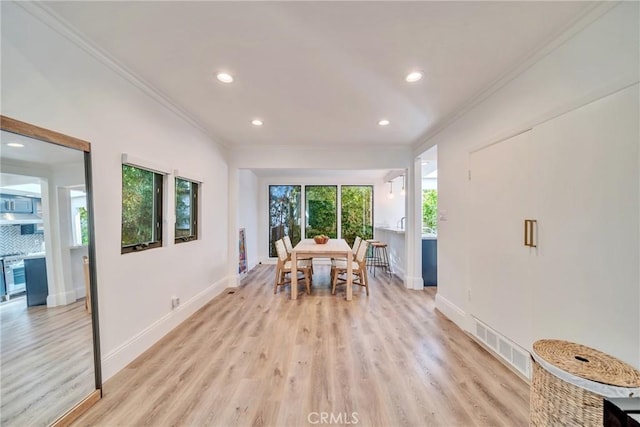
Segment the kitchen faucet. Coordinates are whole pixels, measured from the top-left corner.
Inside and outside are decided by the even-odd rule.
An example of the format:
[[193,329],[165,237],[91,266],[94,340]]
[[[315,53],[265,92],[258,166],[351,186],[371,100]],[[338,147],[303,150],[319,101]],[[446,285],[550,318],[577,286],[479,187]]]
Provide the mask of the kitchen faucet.
[[404,230],[405,227],[404,224],[406,217],[402,217],[399,222],[400,224],[400,229]]

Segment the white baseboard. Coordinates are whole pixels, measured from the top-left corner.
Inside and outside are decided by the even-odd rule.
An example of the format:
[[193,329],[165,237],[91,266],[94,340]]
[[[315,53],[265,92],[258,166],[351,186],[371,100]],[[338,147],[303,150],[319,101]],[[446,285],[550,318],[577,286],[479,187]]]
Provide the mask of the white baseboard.
[[102,356],[102,374],[103,382],[107,380],[124,368],[136,358],[202,307],[213,298],[221,293],[226,289],[228,281],[228,277],[225,277],[181,304],[177,307],[119,346],[117,348]]
[[424,285],[423,278],[421,277],[405,277],[404,280],[405,285],[407,289],[419,290],[423,290],[424,289]]
[[53,307],[65,305],[72,303],[76,301],[76,293],[74,290],[70,290],[70,291],[54,294],[47,295],[46,302],[47,307]]
[[463,330],[468,331],[470,330],[469,319],[465,311],[460,308],[444,297],[439,293],[437,293],[435,298],[436,308],[443,314],[452,321],[459,327]]

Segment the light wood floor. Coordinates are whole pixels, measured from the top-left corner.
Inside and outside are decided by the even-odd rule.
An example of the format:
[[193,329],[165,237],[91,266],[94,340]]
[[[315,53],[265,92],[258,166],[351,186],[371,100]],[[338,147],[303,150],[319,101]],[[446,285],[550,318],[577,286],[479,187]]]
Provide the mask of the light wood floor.
[[25,298],[19,298],[0,305],[1,334],[0,339],[0,426],[45,426],[54,421],[95,389],[91,319],[84,307],[84,300],[65,306],[49,308],[42,306],[27,307]]
[[515,426],[528,424],[529,390],[525,383],[475,343],[434,308],[435,290],[407,291],[397,279],[391,280],[380,274],[370,282],[371,295],[367,298],[363,289],[355,287],[353,302],[344,301],[344,288],[335,296],[330,294],[327,266],[316,266],[312,295],[301,294],[297,302],[289,299],[289,286],[273,295],[274,267],[262,265],[252,271],[242,285],[217,297],[104,385],[104,397],[74,424],[88,426],[187,426],[292,426],[319,425],[323,416],[326,424],[357,424],[365,426]]

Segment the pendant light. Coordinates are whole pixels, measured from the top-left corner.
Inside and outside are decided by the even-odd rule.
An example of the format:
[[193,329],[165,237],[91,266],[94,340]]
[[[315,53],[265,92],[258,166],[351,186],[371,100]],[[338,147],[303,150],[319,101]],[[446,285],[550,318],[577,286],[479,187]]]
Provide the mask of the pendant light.
[[390,188],[388,196],[389,199],[393,199],[394,198],[393,189],[393,185],[392,181],[389,181]]
[[405,194],[405,175],[402,175],[402,187],[401,192],[400,194],[404,196]]

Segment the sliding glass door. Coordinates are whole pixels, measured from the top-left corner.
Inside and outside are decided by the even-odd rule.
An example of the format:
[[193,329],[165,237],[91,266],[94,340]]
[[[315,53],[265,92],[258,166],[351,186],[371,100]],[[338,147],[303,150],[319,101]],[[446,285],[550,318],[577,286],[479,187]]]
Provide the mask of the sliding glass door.
[[270,227],[269,242],[269,257],[276,257],[275,242],[286,235],[289,235],[294,246],[301,240],[301,229],[300,225],[301,215],[301,185],[269,185],[269,223]]
[[306,220],[305,237],[311,238],[317,235],[326,235],[332,238],[337,238],[337,186],[313,186],[305,186],[305,214]]
[[341,186],[341,236],[352,246],[356,236],[360,236],[364,239],[373,239],[373,186],[349,186]]

